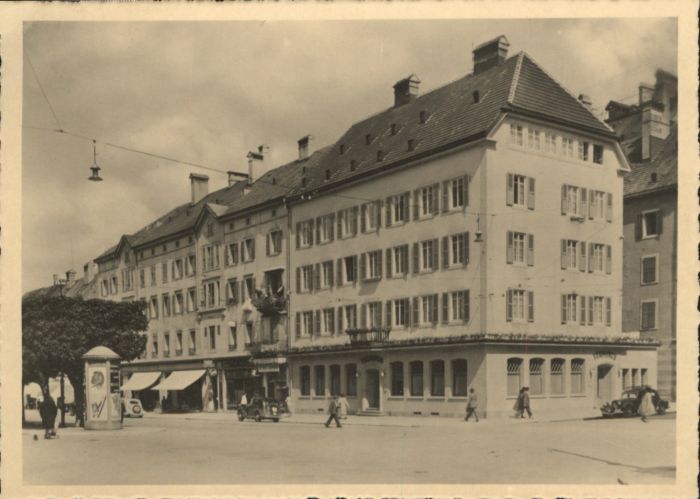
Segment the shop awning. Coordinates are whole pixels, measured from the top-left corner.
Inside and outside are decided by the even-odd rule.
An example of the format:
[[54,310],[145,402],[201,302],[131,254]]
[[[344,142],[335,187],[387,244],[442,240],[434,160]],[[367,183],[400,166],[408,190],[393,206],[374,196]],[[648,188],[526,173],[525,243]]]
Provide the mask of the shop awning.
[[157,382],[162,373],[159,372],[137,372],[132,374],[128,381],[121,386],[120,390],[124,391],[127,390],[136,391],[146,389],[150,387]]
[[151,388],[153,390],[183,390],[193,383],[198,380],[204,375],[205,371],[203,368],[198,370],[174,371],[163,381],[159,384]]

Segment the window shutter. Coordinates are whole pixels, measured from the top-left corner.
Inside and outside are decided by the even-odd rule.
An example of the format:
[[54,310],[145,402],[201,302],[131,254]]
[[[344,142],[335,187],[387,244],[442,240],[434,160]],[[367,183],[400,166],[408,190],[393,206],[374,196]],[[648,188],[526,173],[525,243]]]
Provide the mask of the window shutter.
[[513,242],[513,232],[508,230],[507,235],[507,245],[506,260],[508,264],[512,264],[514,259]]
[[419,298],[415,296],[412,300],[412,323],[413,327],[417,327],[420,323],[419,312],[420,312],[419,305]]
[[589,243],[588,246],[588,272],[591,273],[594,271],[594,264],[593,260],[594,256],[594,247],[595,247],[594,243]]
[[321,217],[317,217],[315,220],[315,243],[318,245],[320,242],[320,237],[321,221]]
[[361,206],[360,217],[360,229],[362,233],[365,233],[367,229],[366,226],[366,222],[367,206],[368,205],[364,204]]
[[[463,304],[464,308],[462,316],[463,320],[464,323],[468,323],[470,320],[470,290],[465,290],[464,292],[465,296]],[[533,314],[534,312],[534,306],[533,308]]]
[[529,291],[527,292],[528,302],[528,322],[534,322],[534,293],[533,291]]
[[[255,246],[256,240],[252,238],[251,243],[250,260],[254,260],[255,258]],[[218,245],[217,247],[217,255],[219,250]],[[218,256],[217,256],[217,260],[218,260]]]
[[301,291],[301,268],[297,266],[296,271],[296,292],[298,295]]
[[419,256],[420,258],[419,249],[419,243],[413,243],[413,253],[412,257],[413,261],[413,273],[418,273],[419,271]]
[[321,289],[321,274],[320,263],[319,265],[318,263],[314,265],[313,275],[314,273],[314,289],[317,290]]
[[386,277],[391,279],[392,275],[392,251],[394,251],[390,248],[386,250]]
[[392,325],[392,301],[389,300],[385,302],[385,321],[386,319],[385,326],[387,327],[391,327]]
[[656,219],[657,233],[658,235],[662,234],[662,223],[663,221],[662,212],[660,208],[656,213]]
[[579,269],[582,273],[586,271],[586,243],[582,241],[583,242],[579,242]]
[[333,335],[334,335],[336,331],[335,324],[335,311],[333,308],[329,308],[331,309],[328,309],[329,313],[329,321],[330,319],[329,326],[329,332]]
[[342,217],[343,212],[340,210],[337,214],[336,223],[337,236],[339,240],[341,238],[343,234],[342,229],[342,225],[343,215]]
[[584,296],[580,296],[580,318],[579,322],[581,326],[582,325],[585,326],[586,322],[586,297]]
[[419,219],[420,213],[419,207],[421,198],[420,195],[420,189],[415,189],[413,195],[414,193],[413,214],[413,219],[414,221]]
[[360,280],[363,281],[367,278],[367,272],[366,274],[367,267],[366,262],[367,258],[367,254],[363,252],[360,256]]
[[337,312],[337,332],[338,334],[342,334],[344,332],[343,327],[343,307],[338,307]]
[[336,270],[337,274],[337,286],[342,286],[343,284],[343,260],[344,259],[340,258],[336,261],[337,266]]
[[375,212],[376,220],[376,227],[377,231],[378,231],[381,225],[381,202],[382,201],[379,200],[375,201],[376,208]]
[[302,223],[298,222],[296,224],[296,234],[295,238],[296,246],[297,249],[300,248],[301,232],[300,227],[301,229],[301,224]]
[[588,325],[593,325],[593,297],[589,295],[588,300]]
[[432,190],[431,205],[430,211],[432,215],[437,215],[439,212],[439,204],[440,188],[440,184],[438,183],[432,186],[431,189]]
[[358,230],[358,208],[359,207],[356,206],[352,207],[352,233],[354,237],[357,234]]
[[438,296],[439,295],[436,294],[432,295],[431,305],[431,308],[432,324],[435,325],[438,323]]
[[561,254],[560,258],[561,262],[560,263],[561,269],[566,269],[567,267],[567,242],[564,238],[561,241]]
[[442,209],[443,213],[449,211],[449,181],[444,181],[442,184]]
[[442,293],[442,323],[446,325],[449,321],[449,294],[447,293]]
[[507,188],[506,203],[508,206],[512,206],[514,202],[514,183],[513,174],[508,173],[507,176]]
[[[267,234],[266,235],[266,256],[270,256],[270,233],[269,233]],[[228,250],[226,253],[227,261],[228,259]]]
[[561,296],[561,322],[562,324],[566,324],[568,319],[567,315],[567,297],[564,293]]
[[512,321],[512,290],[508,289],[506,292],[506,320],[508,321]]
[[[252,282],[252,287],[254,293],[257,289],[256,282],[256,278],[254,277],[253,276],[251,280]],[[217,289],[218,287],[218,282],[217,284]]]
[[643,218],[642,214],[637,214],[636,218],[635,227],[635,240],[639,241],[640,240],[642,239],[643,232],[642,230]]
[[296,338],[300,338],[301,334],[301,321],[300,312],[297,312],[295,316],[295,336]]
[[353,255],[353,266],[355,270],[353,282],[357,282],[358,280],[358,271],[357,273],[358,267],[358,255]]
[[463,251],[464,253],[462,263],[463,261],[463,267],[467,265],[469,261],[469,244],[470,246],[469,232],[465,232],[467,233],[464,233],[464,240]]
[[362,328],[366,328],[367,326],[367,306],[366,304],[362,304],[360,308],[360,327]]
[[593,189],[589,189],[589,196],[588,211],[588,215],[589,219],[593,219],[594,217],[594,210],[595,192]]
[[319,336],[321,332],[321,312],[320,310],[316,310],[314,316],[315,316],[314,325],[314,332],[313,332],[315,336]]
[[528,234],[527,237],[528,244],[527,255],[527,262],[528,266],[534,266],[534,235],[532,234]]
[[240,293],[242,303],[246,298],[246,286],[244,278],[240,283]]
[[449,237],[445,235],[442,239],[442,268],[447,269],[450,263],[449,258]]
[[407,192],[402,195],[404,203],[403,204],[403,220],[408,221],[410,217],[410,210],[409,212],[410,204],[410,192],[411,191]]
[[436,238],[432,240],[432,250],[433,248],[432,255],[433,259],[431,267],[433,271],[437,270],[439,267],[439,240],[440,239]]
[[385,217],[385,226],[388,227],[392,225],[393,225],[392,212],[391,214],[392,208],[392,199],[391,197],[387,197],[385,201],[385,210],[386,208]]
[[561,194],[561,213],[562,215],[566,215],[568,211],[567,189],[567,188],[566,184],[562,185]]
[[531,177],[528,177],[528,194],[527,205],[528,209],[533,210],[535,209],[535,179]]
[[581,197],[580,201],[579,206],[580,213],[578,214],[582,217],[586,217],[587,207],[587,201],[588,197],[587,190],[586,188],[580,188],[579,191]]
[[613,215],[612,204],[613,202],[612,197],[612,193],[607,193],[606,219],[608,222],[612,222]]
[[611,274],[612,270],[612,249],[611,245],[607,245],[606,248],[606,259],[605,268],[606,274]]
[[331,213],[328,217],[328,221],[330,229],[329,231],[330,241],[334,241],[335,237],[335,213]]
[[611,318],[612,320],[611,314],[612,310],[611,305],[611,299],[612,298],[609,297],[605,298],[606,316],[606,326],[611,326]]
[[327,270],[328,268],[328,282],[330,287],[334,287],[334,275],[333,260],[329,260],[328,263]]

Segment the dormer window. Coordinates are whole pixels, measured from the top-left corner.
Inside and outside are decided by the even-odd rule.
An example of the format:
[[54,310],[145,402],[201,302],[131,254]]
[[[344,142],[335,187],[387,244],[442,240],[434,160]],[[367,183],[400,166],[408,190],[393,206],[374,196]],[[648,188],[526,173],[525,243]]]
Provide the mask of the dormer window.
[[365,141],[366,145],[370,145],[372,141],[372,135],[370,134],[366,134],[365,137]]
[[378,150],[377,153],[377,162],[379,162],[383,161],[385,156],[383,151],[382,150]]
[[651,173],[651,183],[656,183],[657,181],[657,173],[653,172],[655,173]]
[[302,169],[302,175],[305,175],[306,173],[306,166],[303,166]]
[[474,104],[475,103],[478,103],[480,100],[480,94],[478,90],[474,91],[473,91],[472,95]]
[[413,139],[409,139],[407,142],[407,150],[409,151],[413,151],[415,148],[415,140]]
[[330,169],[326,169],[325,172],[325,181],[330,180],[331,176],[331,172]]
[[392,136],[397,134],[398,130],[398,125],[394,123],[392,123],[390,128],[390,132]]
[[306,185],[306,177],[302,177],[301,179],[301,183],[302,187],[305,187]]
[[419,112],[419,120],[420,124],[424,124],[426,123],[428,118],[428,114],[427,111],[423,110]]
[[350,163],[350,171],[355,171],[357,166],[357,164],[356,160],[351,160]]
[[276,178],[273,176],[271,181],[272,185],[276,185]]
[[340,144],[339,147],[339,154],[342,155],[345,153],[346,149],[346,148],[345,144]]

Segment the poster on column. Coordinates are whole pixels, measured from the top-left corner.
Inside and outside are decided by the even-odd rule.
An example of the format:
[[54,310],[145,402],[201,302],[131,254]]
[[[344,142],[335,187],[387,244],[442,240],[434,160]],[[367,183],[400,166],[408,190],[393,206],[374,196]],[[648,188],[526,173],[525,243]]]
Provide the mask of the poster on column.
[[106,406],[108,397],[107,370],[106,366],[96,366],[88,366],[87,375],[89,414],[91,420],[107,420],[108,416],[108,412]]

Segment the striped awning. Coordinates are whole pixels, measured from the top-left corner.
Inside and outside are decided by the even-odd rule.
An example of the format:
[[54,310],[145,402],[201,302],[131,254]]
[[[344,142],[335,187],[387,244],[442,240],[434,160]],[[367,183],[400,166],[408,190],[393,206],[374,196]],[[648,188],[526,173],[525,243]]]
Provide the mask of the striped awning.
[[205,373],[205,369],[200,369],[198,370],[174,371],[164,380],[159,384],[151,388],[153,390],[183,390],[201,378]]
[[132,374],[128,381],[121,386],[120,390],[124,391],[127,390],[136,391],[146,389],[155,384],[161,376],[161,372],[137,372]]

